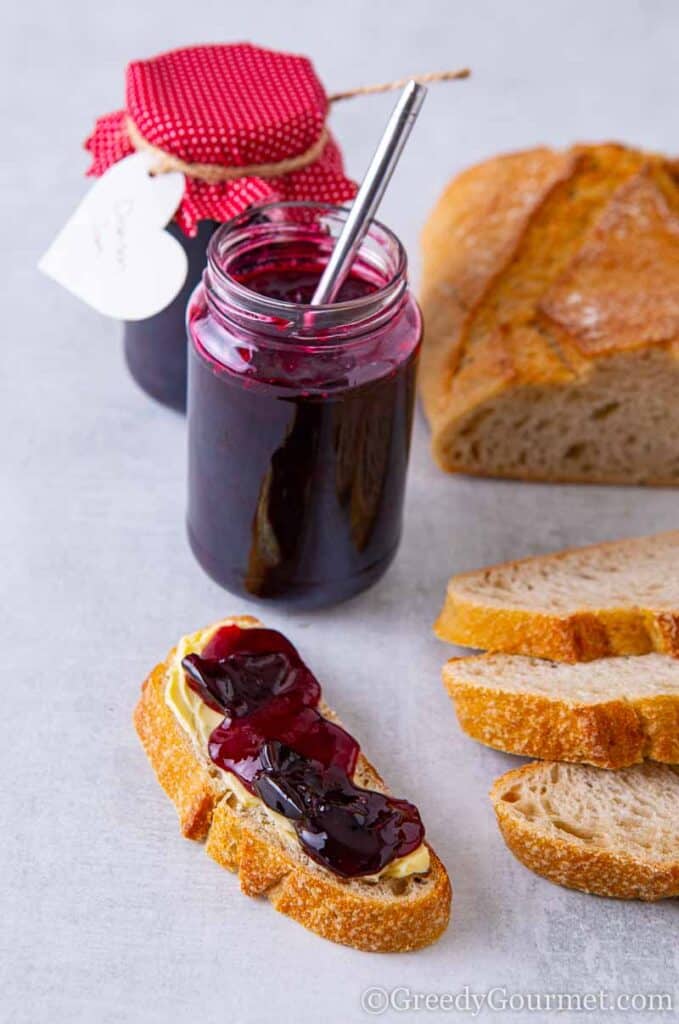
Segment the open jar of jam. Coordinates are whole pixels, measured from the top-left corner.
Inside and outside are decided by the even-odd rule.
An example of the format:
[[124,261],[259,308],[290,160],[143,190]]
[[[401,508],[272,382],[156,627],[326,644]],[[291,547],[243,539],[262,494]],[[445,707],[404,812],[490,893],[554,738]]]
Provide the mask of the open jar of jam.
[[348,212],[341,207],[303,203],[278,203],[257,207],[220,227],[209,242],[207,267],[188,307],[189,355],[188,391],[189,475],[188,534],[195,557],[210,576],[227,589],[251,598],[276,599],[296,607],[312,608],[341,601],[372,585],[385,571],[396,553],[400,537],[422,319],[407,284],[405,253],[397,238],[377,221],[371,225],[349,275],[332,305],[310,306],[310,301]]

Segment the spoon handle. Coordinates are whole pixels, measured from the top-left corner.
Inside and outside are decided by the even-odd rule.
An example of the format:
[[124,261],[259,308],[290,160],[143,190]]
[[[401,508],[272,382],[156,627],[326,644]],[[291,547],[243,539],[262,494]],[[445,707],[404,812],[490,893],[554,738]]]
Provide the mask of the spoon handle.
[[405,87],[393,111],[361,185],[311,301],[312,307],[333,302],[350,270],[363,238],[380,203],[421,108],[427,89],[412,79]]

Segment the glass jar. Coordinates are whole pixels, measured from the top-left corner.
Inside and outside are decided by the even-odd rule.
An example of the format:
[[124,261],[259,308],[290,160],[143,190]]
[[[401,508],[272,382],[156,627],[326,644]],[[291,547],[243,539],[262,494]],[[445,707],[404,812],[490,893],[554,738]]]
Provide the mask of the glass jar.
[[309,301],[348,213],[341,207],[302,203],[278,203],[253,209],[222,226],[210,240],[207,269],[189,304],[188,444],[189,450],[188,533],[193,552],[206,573],[228,590],[253,598],[276,599],[295,607],[309,608],[332,604],[367,588],[385,572],[399,545],[421,332],[421,315],[407,285],[405,253],[397,238],[379,223],[372,223],[349,276],[333,305],[312,307]]
[[188,262],[187,277],[182,289],[170,305],[156,315],[143,320],[126,322],[124,326],[124,345],[126,362],[131,375],[144,391],[156,400],[181,412],[186,409],[187,367],[187,351],[185,317],[187,303],[205,267],[207,245],[218,224],[213,221],[200,221],[196,237],[187,237],[174,221],[166,227],[167,232],[179,241],[186,253]]

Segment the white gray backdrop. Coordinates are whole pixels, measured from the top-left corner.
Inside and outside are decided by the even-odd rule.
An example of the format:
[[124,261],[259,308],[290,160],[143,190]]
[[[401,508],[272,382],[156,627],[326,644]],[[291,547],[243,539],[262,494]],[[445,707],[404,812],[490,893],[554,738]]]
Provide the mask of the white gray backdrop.
[[[247,605],[218,590],[195,566],[184,539],[184,421],[136,391],[124,371],[118,326],[97,316],[35,271],[36,260],[84,191],[82,142],[96,116],[122,105],[125,61],[189,42],[245,39],[311,54],[328,89],[340,89],[422,71],[471,64],[471,81],[433,88],[382,212],[408,245],[417,278],[419,230],[428,209],[452,171],[501,149],[582,139],[619,139],[677,151],[676,80],[679,8],[673,0],[545,0],[338,0],[265,0],[12,2],[3,14],[0,69],[3,327],[0,351],[0,515],[3,688],[0,755],[0,1019],[10,1024],[67,1021],[71,1024],[214,1024],[278,1020],[337,1024],[365,1019],[360,994],[371,985],[419,992],[471,991],[673,992],[677,1004],[677,902],[653,906],[603,900],[556,888],[516,864],[498,836],[486,794],[493,778],[515,762],[461,737],[439,681],[440,664],[454,651],[433,639],[430,630],[449,572],[556,547],[677,526],[677,495],[669,491],[537,486],[447,478],[430,463],[425,425],[417,419],[403,548],[391,572],[374,590],[338,609],[314,615],[266,611],[267,621],[291,634],[323,681],[329,697],[396,789],[420,805],[431,840],[450,868],[455,891],[453,924],[441,942],[425,952],[395,957],[368,955],[328,944],[238,892],[237,882],[179,836],[174,811],[153,780],[129,721],[141,679],[180,634]],[[352,174],[360,177],[394,99],[378,96],[340,105],[331,118]],[[471,1019],[471,1014],[392,1011],[382,1019]],[[525,1020],[527,1015],[508,1011],[494,1020]],[[564,1013],[563,1021],[605,1018]]]

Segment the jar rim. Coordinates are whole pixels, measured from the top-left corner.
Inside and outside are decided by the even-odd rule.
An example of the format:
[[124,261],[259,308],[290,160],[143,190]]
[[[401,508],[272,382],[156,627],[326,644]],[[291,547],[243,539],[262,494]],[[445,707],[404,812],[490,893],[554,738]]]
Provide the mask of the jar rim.
[[[385,280],[368,294],[345,300],[313,306],[307,303],[296,303],[255,292],[230,274],[223,264],[226,256],[234,256],[241,251],[259,226],[264,234],[280,226],[282,239],[288,230],[290,237],[304,225],[304,220],[292,217],[287,221],[281,218],[281,213],[315,209],[325,218],[334,219],[341,227],[349,213],[349,207],[330,203],[288,200],[255,205],[221,225],[213,234],[208,245],[206,283],[208,290],[222,292],[229,305],[235,304],[241,312],[259,321],[275,318],[306,334],[313,323],[313,333],[355,325],[358,329],[363,321],[373,321],[374,316],[394,308],[407,290],[407,257],[404,247],[393,231],[377,219],[371,221],[357,254]],[[377,246],[383,260],[378,267],[376,254],[368,249],[370,242]]]

